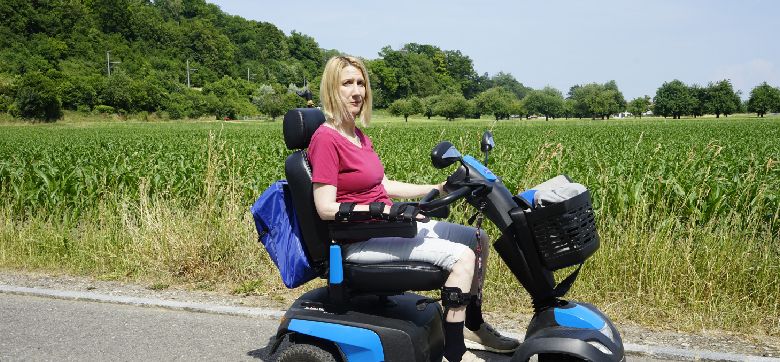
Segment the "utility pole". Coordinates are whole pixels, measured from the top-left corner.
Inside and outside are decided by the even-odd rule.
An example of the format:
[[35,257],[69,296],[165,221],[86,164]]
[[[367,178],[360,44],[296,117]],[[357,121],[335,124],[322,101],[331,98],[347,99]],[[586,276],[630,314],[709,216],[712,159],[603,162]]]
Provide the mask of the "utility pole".
[[253,77],[257,74],[254,73],[251,73],[250,75],[250,70],[251,69],[247,68],[247,81],[251,81],[251,77]]
[[190,68],[189,63],[189,59],[187,59],[186,62],[187,87],[189,88],[191,87],[190,78],[190,73],[191,71],[195,71],[198,69],[196,68]]
[[111,74],[111,65],[114,64],[118,64],[122,62],[118,61],[113,61],[113,63],[110,59],[110,51],[106,51],[107,59],[107,75],[110,76]]

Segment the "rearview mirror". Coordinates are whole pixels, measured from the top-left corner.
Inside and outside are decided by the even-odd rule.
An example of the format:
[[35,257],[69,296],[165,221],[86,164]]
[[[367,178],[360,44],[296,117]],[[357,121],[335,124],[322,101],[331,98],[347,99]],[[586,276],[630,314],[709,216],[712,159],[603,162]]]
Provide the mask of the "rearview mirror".
[[456,162],[461,160],[462,156],[458,150],[454,146],[451,142],[447,141],[442,141],[434,147],[431,153],[431,160],[434,167],[438,169],[441,169],[451,165]]
[[483,153],[491,151],[495,146],[495,144],[492,133],[489,131],[485,131],[482,138],[481,145],[481,150]]

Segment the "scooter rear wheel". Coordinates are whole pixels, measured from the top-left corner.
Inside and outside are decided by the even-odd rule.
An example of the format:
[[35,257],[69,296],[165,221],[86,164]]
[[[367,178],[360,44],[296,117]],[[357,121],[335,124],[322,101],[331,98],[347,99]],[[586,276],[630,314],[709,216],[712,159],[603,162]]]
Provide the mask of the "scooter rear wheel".
[[341,361],[331,351],[316,345],[305,343],[295,343],[281,352],[276,362],[334,362]]

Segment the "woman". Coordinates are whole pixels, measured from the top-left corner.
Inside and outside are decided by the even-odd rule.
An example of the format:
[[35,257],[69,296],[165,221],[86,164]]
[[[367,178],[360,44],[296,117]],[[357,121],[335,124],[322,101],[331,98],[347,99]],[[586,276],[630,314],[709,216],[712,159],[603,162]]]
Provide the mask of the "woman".
[[[370,202],[383,202],[387,213],[392,203],[391,198],[420,198],[434,188],[442,192],[444,183],[433,185],[419,185],[390,180],[385,176],[382,164],[374,150],[371,140],[355,125],[359,117],[362,125],[367,126],[371,118],[372,96],[366,69],[361,60],[348,56],[330,58],[325,67],[320,88],[320,98],[327,121],[314,132],[308,151],[312,172],[314,200],[320,219],[333,220],[342,202],[356,202],[355,211],[368,211]],[[486,266],[489,240],[484,232],[479,233],[479,239],[475,228],[446,222],[431,221],[426,223],[418,222],[418,235],[413,238],[385,237],[345,245],[344,254],[347,261],[357,263],[373,263],[393,261],[425,261],[450,271],[444,287],[457,287],[464,293],[479,294],[481,276],[475,274],[476,250],[481,248],[482,264]],[[468,305],[449,309],[445,319],[445,357],[450,361],[460,361],[466,350],[466,343],[472,348],[506,353],[515,350],[519,345],[518,341],[500,335],[482,320],[481,301],[476,298]]]

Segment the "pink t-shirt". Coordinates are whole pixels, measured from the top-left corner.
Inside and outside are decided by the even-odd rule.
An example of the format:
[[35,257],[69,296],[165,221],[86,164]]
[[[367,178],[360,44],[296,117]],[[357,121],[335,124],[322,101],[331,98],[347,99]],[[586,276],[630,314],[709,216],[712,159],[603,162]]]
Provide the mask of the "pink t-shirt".
[[378,156],[374,150],[371,140],[357,128],[355,132],[363,147],[357,146],[345,138],[338,131],[322,124],[313,135],[308,150],[309,161],[312,168],[312,182],[333,185],[337,188],[336,202],[354,202],[358,204],[367,204],[371,202],[383,202],[390,205],[392,202],[382,184],[384,176],[384,168]]

